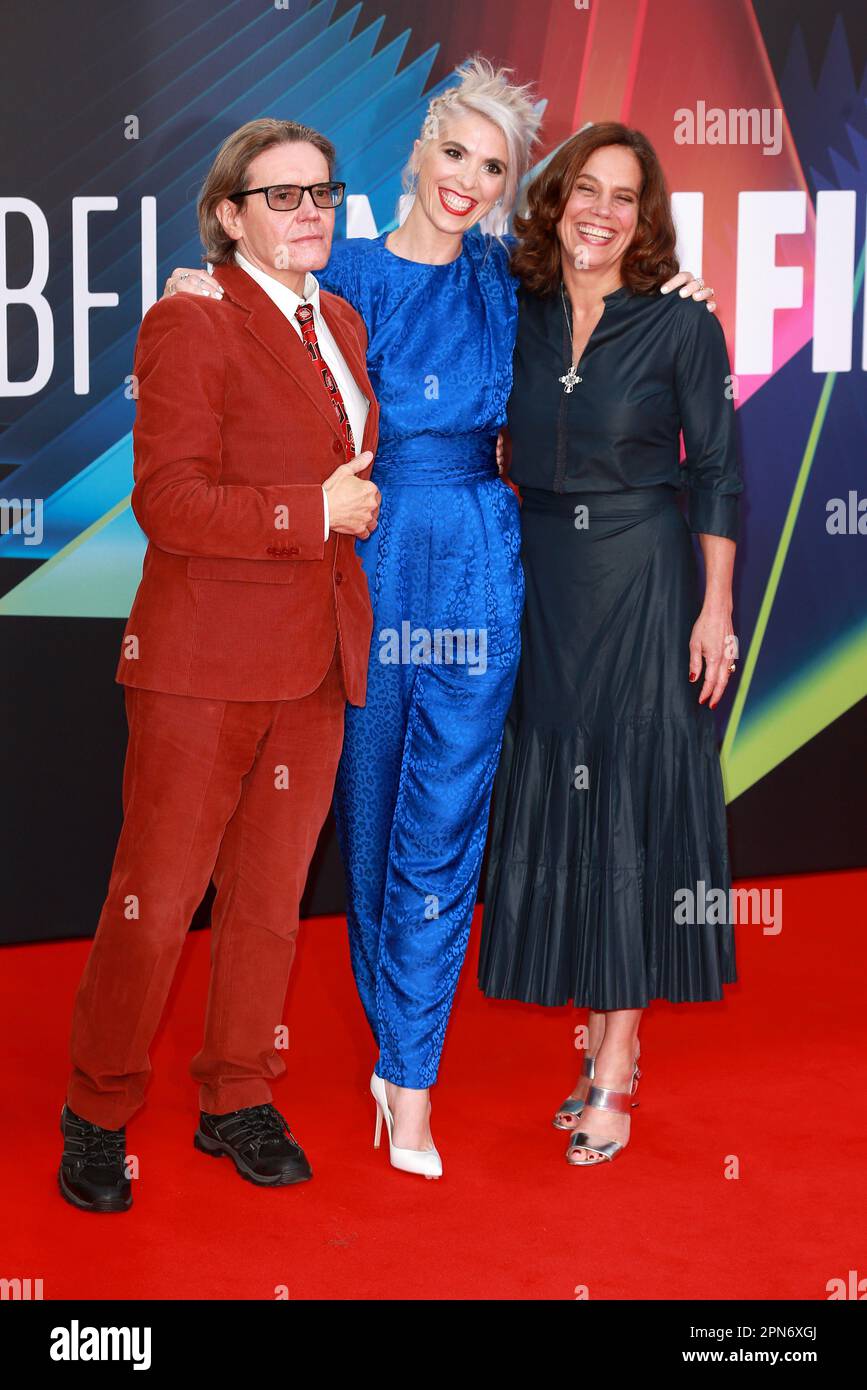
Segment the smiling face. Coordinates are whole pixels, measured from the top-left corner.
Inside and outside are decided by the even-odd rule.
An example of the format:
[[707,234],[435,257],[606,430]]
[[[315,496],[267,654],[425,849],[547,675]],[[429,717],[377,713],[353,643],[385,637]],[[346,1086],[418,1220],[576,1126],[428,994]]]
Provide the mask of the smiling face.
[[[309,193],[304,193],[300,206],[292,211],[271,210],[264,194],[258,193],[243,198],[238,206],[226,198],[215,211],[227,234],[235,240],[237,250],[256,266],[295,288],[304,281],[307,272],[322,269],[329,259],[335,219],[335,209],[315,206]],[[306,142],[292,142],[272,146],[255,157],[249,165],[244,187],[257,188],[279,184],[310,185],[331,180],[326,158],[316,147]]]
[[642,178],[642,168],[635,154],[626,146],[612,145],[599,148],[591,154],[578,176],[557,228],[563,259],[581,270],[616,270],[634,237],[637,227]]
[[461,234],[480,221],[503,195],[506,183],[508,150],[505,136],[499,127],[483,117],[470,113],[453,112],[440,121],[439,135],[426,143],[416,140],[414,150],[418,180],[415,203],[438,230],[452,234]]

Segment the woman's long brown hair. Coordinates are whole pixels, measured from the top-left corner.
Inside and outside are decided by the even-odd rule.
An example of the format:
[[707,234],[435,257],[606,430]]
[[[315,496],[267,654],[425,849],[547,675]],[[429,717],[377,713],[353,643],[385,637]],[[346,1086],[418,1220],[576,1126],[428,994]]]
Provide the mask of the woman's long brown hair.
[[653,293],[679,269],[675,253],[676,236],[665,178],[654,148],[641,132],[614,121],[590,126],[564,143],[530,185],[527,194],[527,215],[515,215],[514,226],[518,242],[511,258],[511,268],[528,290],[543,296],[555,292],[561,278],[561,248],[556,229],[579,176],[590,156],[598,149],[614,145],[624,146],[634,153],[642,169],[637,228],[634,239],[623,257],[621,272],[624,284],[637,293]]

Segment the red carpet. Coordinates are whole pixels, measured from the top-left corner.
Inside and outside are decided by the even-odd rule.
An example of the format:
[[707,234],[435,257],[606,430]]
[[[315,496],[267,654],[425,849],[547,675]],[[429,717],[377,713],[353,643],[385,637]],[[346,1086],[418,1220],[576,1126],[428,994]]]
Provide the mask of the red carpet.
[[[128,1148],[142,1163],[130,1213],[99,1217],[76,1211],[59,1198],[56,1181],[71,1004],[89,941],[4,948],[1,994],[4,1038],[0,1277],[43,1278],[44,1298],[272,1299],[283,1284],[291,1299],[573,1299],[582,1285],[592,1298],[825,1299],[828,1280],[865,1268],[864,946],[866,872],[761,881],[783,891],[783,927],[776,937],[748,924],[738,928],[739,984],[728,988],[724,1004],[653,1005],[642,1026],[642,1079],[630,1148],[612,1164],[580,1172],[563,1161],[566,1138],[550,1126],[550,1116],[577,1076],[579,1058],[571,1046],[575,1012],[485,1001],[476,988],[477,920],[433,1101],[434,1134],[446,1169],[439,1183],[392,1171],[385,1150],[373,1151],[374,1107],[366,1089],[375,1054],[352,983],[343,920],[318,919],[305,922],[286,1008],[290,1031],[288,1070],[274,1094],[311,1159],[315,1180],[297,1187],[263,1191],[241,1180],[228,1160],[214,1161],[192,1148],[197,1099],[186,1065],[200,1044],[210,933],[191,934],[152,1055],[154,1073],[146,1104],[128,1126]],[[731,1155],[739,1160],[739,1179],[725,1178]]]

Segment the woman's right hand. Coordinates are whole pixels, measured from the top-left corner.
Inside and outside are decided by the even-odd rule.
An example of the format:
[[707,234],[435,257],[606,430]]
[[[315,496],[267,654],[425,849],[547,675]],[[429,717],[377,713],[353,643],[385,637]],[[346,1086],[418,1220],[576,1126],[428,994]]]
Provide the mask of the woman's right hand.
[[178,292],[196,294],[219,298],[223,298],[223,291],[218,281],[206,272],[190,268],[174,268],[166,282],[162,297],[168,297]]

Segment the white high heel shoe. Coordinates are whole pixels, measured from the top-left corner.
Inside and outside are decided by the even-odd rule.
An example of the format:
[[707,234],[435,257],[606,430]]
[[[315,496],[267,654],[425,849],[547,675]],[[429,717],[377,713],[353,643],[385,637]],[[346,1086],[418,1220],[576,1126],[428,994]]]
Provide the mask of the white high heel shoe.
[[370,1086],[371,1093],[376,1103],[377,1111],[374,1144],[375,1149],[380,1147],[382,1123],[384,1117],[388,1136],[390,1162],[393,1167],[408,1172],[421,1174],[430,1179],[438,1179],[442,1174],[442,1164],[440,1156],[435,1146],[432,1150],[416,1150],[397,1147],[392,1143],[393,1115],[389,1108],[384,1080],[374,1072],[371,1077]]

